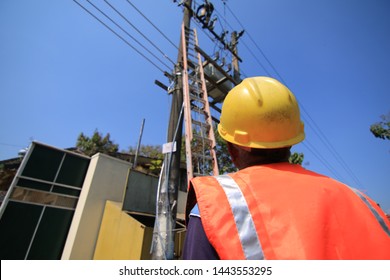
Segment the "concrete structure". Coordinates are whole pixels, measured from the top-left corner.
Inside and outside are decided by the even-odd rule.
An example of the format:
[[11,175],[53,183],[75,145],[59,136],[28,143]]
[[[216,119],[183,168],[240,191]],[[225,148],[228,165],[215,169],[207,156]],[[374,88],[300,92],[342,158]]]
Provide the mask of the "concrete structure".
[[95,247],[106,202],[108,200],[114,201],[119,203],[123,200],[127,177],[131,164],[127,162],[100,153],[92,156],[75,212],[61,259],[66,259],[89,260],[93,258]]
[[[7,191],[0,209],[0,251],[1,259],[60,259],[64,260],[121,259],[151,259],[150,249],[152,242],[155,217],[155,205],[158,186],[158,176],[147,173],[148,169],[134,170],[130,162],[100,153],[90,157],[37,142],[33,142],[18,169],[10,187]],[[175,254],[176,258],[180,258],[185,233],[184,216],[186,193],[179,190],[178,206]],[[181,181],[186,183],[185,170],[182,170],[183,177]],[[185,188],[184,183],[181,189]]]

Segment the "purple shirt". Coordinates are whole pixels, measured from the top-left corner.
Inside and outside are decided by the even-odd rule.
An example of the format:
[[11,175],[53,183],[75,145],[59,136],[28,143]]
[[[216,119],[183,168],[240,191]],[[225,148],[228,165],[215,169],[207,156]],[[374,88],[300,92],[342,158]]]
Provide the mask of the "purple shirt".
[[195,210],[191,212],[189,220],[187,227],[186,237],[183,250],[183,260],[218,260],[220,259],[217,253],[213,247],[210,243],[204,231],[201,220],[200,216],[197,211],[197,206]]

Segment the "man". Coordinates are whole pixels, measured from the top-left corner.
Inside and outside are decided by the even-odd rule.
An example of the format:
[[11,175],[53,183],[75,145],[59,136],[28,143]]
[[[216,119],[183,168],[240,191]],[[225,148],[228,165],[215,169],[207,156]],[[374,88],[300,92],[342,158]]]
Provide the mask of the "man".
[[226,175],[199,177],[192,179],[189,188],[187,207],[187,221],[188,227],[184,250],[184,259],[390,259],[390,224],[385,215],[375,202],[362,193],[328,177],[306,170],[299,165],[289,164],[290,147],[304,140],[304,129],[296,99],[289,89],[275,79],[264,77],[246,78],[229,92],[223,104],[218,132],[226,140],[232,161],[240,171]]

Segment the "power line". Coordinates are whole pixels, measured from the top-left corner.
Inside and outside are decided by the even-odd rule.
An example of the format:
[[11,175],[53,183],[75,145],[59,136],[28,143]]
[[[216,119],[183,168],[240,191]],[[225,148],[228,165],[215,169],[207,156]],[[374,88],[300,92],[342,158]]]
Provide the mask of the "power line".
[[104,0],[107,4],[108,5],[117,13],[132,27],[145,39],[157,50],[167,59],[174,65],[175,65],[175,62],[170,59],[163,51],[146,36],[134,25],[121,13],[112,5],[106,0]]
[[[303,113],[306,114],[309,119],[306,119],[305,116],[301,116],[306,120],[306,122],[313,130],[316,134],[326,146],[339,163],[355,181],[357,184],[361,185],[359,180],[341,157],[334,148],[318,126],[307,111],[305,107],[300,103]],[[276,68],[271,62],[250,34],[247,32],[248,36],[257,49],[261,54],[282,82],[287,85],[283,78]],[[321,156],[319,152],[312,145],[310,150],[313,154],[333,173],[335,173],[335,171],[325,158]],[[272,76],[269,72],[264,66],[258,59],[257,57],[244,41],[243,44],[248,50],[250,54],[254,57],[256,61],[263,69],[269,76]],[[229,10],[232,15],[240,25],[244,29],[245,29],[242,23],[226,3],[226,1],[222,1],[224,6]],[[233,30],[233,28],[226,19],[226,17],[220,14],[217,9],[214,9],[219,16],[219,17],[223,19],[226,25],[228,25],[231,30]],[[313,123],[314,127],[310,123],[311,121]],[[338,174],[337,177],[341,177]],[[224,27],[221,28],[224,30]],[[307,144],[310,145],[310,143]]]
[[100,19],[84,6],[77,1],[78,0],[72,0],[88,13],[103,25],[120,39],[126,44],[130,47],[145,59],[155,67],[163,73],[164,73],[164,70],[161,68],[146,56],[142,53],[136,48],[132,45],[124,38],[115,31],[109,26]]
[[130,34],[123,28],[110,17],[105,13],[98,7],[89,0],[85,0],[91,5],[102,14],[116,26],[126,34],[138,44],[146,51],[155,58],[161,63],[169,69],[171,67],[166,64],[153,53],[148,49],[134,37]]
[[301,103],[300,105],[305,112],[308,116],[314,125],[316,127],[313,130],[329,150],[336,159],[342,166],[357,184],[361,187],[363,186],[361,182],[358,178],[353,172],[340,155],[330,142],[326,136],[307,112],[303,105]]
[[330,170],[330,171],[337,179],[341,181],[345,181],[343,177],[332,167],[329,163],[318,151],[307,139],[301,143],[326,167]]
[[0,142],[0,145],[5,146],[13,147],[20,148],[25,148],[25,146],[12,144],[4,143]]
[[[362,186],[360,181],[345,162],[340,155],[335,149],[326,136],[319,127],[310,115],[304,106],[300,103],[303,112],[307,115],[309,119],[307,122],[308,125],[312,127],[313,130],[335,158],[339,163],[342,166],[358,185]],[[276,74],[283,83],[287,86],[287,84],[284,80],[280,73],[279,73],[271,62],[264,53],[259,46],[254,40],[251,35],[247,32],[248,36],[252,42],[271,67]],[[242,29],[244,27],[243,25],[237,17],[225,2],[224,3],[230,12],[240,25]],[[325,163],[326,161],[323,156],[321,162]],[[314,127],[311,126],[309,120],[314,124]],[[326,165],[328,169],[331,167],[328,163]],[[251,51],[249,52],[256,58]],[[268,71],[265,72],[269,75]],[[317,158],[319,158],[315,153]],[[264,67],[260,64],[264,68]]]
[[147,17],[133,4],[128,0],[126,0],[135,10],[151,24],[165,39],[178,50],[178,48],[164,33]]
[[[246,43],[247,42],[243,41],[243,44],[250,54],[254,57],[256,61],[260,66],[266,73],[267,75],[272,76],[269,72],[249,47]],[[230,30],[234,30],[233,26],[229,24],[229,23],[227,20],[225,15],[221,15],[221,13],[217,10],[219,9],[215,9],[216,13],[222,18],[225,23],[230,29]],[[226,4],[227,3],[223,2],[224,7],[227,7],[231,13],[232,13],[230,9]],[[239,22],[241,26],[239,26],[243,29],[245,29],[241,23]],[[234,14],[233,16],[237,19],[235,20],[239,21],[237,17]],[[246,76],[244,72],[242,71],[240,72],[244,73],[244,76]],[[224,29],[227,27],[223,27],[221,27]],[[222,24],[220,25],[222,26]]]
[[[251,41],[256,47],[260,52],[261,54],[274,71],[284,84],[286,84],[284,80],[270,61],[266,56],[265,54],[254,40],[252,36],[251,36],[249,32],[245,32],[247,33],[249,38]],[[230,8],[225,2],[224,4],[230,12],[240,25],[241,28],[245,29],[243,25],[236,15],[233,12]],[[249,47],[248,48],[248,49],[255,58],[259,63],[266,73],[271,76],[270,74],[258,60],[255,55],[253,55],[253,54]]]
[[[359,180],[331,144],[327,137],[326,137],[307,111],[303,104],[300,104],[304,113],[308,116],[309,120],[307,123],[313,130],[341,165],[358,184],[361,185]],[[152,61],[133,46],[125,39],[90,11],[85,7],[75,0],[72,0],[76,3],[112,32],[129,46],[163,73],[164,71]],[[140,45],[161,63],[170,69],[170,67],[163,62],[143,45],[120,26],[111,18],[100,9],[88,0],[87,0],[90,4],[107,18],[114,24]],[[115,8],[106,0],[103,0],[115,11],[129,24],[160,52],[160,53],[174,64],[160,49]],[[287,85],[283,78],[255,41],[251,35],[247,32],[248,36],[252,42],[283,83]],[[166,39],[177,49],[177,47],[161,30],[132,3],[128,0],[125,0],[140,14]],[[262,67],[267,74],[271,76],[267,70],[250,48],[249,48],[244,41],[244,44],[250,53],[256,60],[258,64]],[[243,29],[243,25],[227,4],[224,1],[224,4]],[[329,163],[322,157],[321,162],[329,169],[333,172]],[[224,16],[222,16],[216,9],[216,11],[224,20],[227,25],[232,29],[233,29]],[[310,123],[310,120],[314,124],[314,128]],[[316,150],[312,148],[311,151],[315,151],[320,155]],[[317,154],[313,154],[318,158]]]
[[[103,15],[114,24],[121,30],[125,33],[139,45],[151,55],[156,59],[162,63],[160,64],[162,64],[169,69],[170,67],[161,60],[153,53],[149,50],[141,43],[129,33],[124,29],[110,17],[99,8],[95,5],[89,0],[86,1],[90,4]],[[111,4],[110,6],[112,7]]]

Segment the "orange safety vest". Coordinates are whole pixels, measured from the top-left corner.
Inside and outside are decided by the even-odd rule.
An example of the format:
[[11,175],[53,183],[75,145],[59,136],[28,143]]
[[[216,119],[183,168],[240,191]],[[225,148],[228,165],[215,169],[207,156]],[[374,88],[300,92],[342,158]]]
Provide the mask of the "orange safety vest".
[[364,194],[330,178],[307,170],[298,165],[286,163],[278,163],[250,167],[228,175],[201,177],[192,178],[189,189],[187,205],[187,215],[197,202],[206,235],[221,259],[362,259],[390,259],[390,224],[380,207]]

